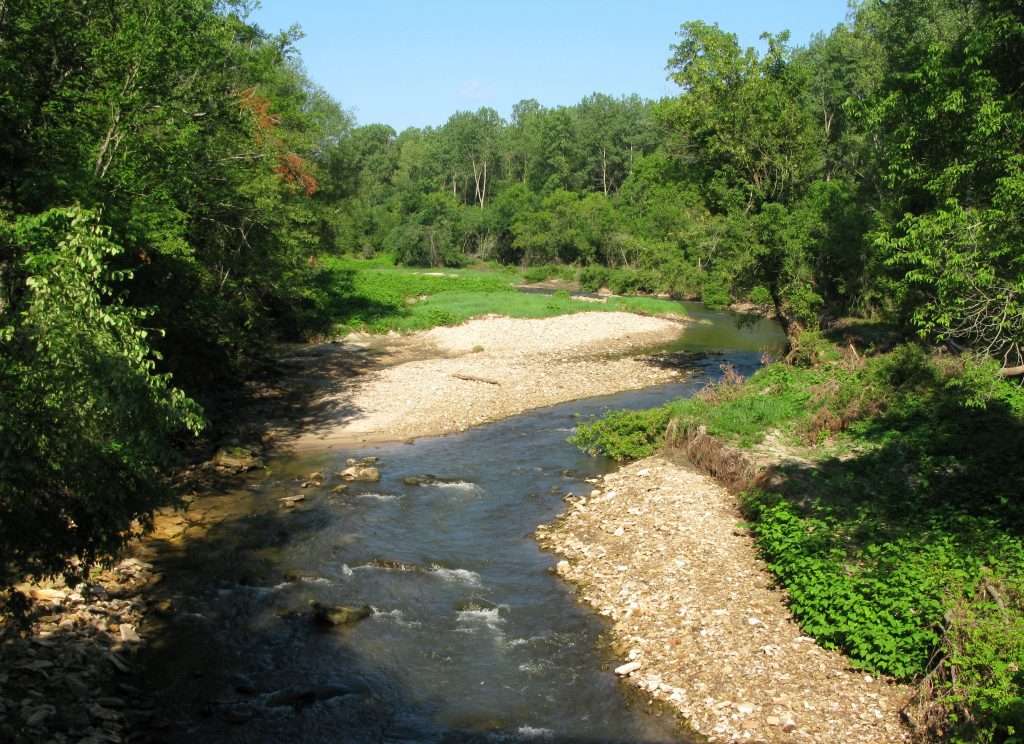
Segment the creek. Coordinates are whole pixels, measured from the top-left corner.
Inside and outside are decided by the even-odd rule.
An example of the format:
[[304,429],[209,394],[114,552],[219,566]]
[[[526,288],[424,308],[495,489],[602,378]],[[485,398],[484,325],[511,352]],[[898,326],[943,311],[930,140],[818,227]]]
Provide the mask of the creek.
[[[719,376],[725,362],[747,376],[759,366],[763,349],[777,350],[783,340],[774,323],[759,321],[740,326],[735,316],[690,305],[691,324],[678,342],[656,350],[661,360],[688,368],[683,382],[545,408],[454,435],[281,458],[236,491],[202,497],[223,503],[228,517],[157,562],[165,578],[158,591],[175,603],[175,615],[161,626],[145,660],[147,688],[157,690],[160,711],[170,724],[164,738],[178,742],[646,742],[693,741],[669,714],[629,695],[610,670],[615,664],[600,642],[604,620],[576,602],[571,589],[551,573],[557,557],[540,551],[531,536],[537,525],[551,521],[564,509],[564,495],[589,493],[587,478],[612,470],[613,462],[582,453],[566,441],[577,424],[613,409],[650,407],[694,392]],[[351,625],[322,629],[309,620],[309,602],[373,607],[372,616]],[[331,493],[348,458],[377,457],[382,480]],[[292,509],[283,509],[278,499],[299,494],[306,498]],[[318,471],[321,485],[300,486]]]

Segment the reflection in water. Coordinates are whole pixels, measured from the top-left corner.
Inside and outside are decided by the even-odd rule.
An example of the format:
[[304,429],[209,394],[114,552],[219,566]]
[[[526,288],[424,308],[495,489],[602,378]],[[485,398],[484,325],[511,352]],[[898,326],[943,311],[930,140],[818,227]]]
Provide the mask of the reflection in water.
[[[733,350],[688,360],[695,374],[685,382],[551,407],[456,435],[271,462],[270,473],[243,493],[221,497],[244,500],[244,516],[224,523],[181,555],[164,559],[165,588],[180,608],[149,663],[150,683],[162,691],[165,714],[174,721],[169,738],[176,741],[493,741],[656,742],[685,740],[669,716],[658,716],[643,702],[630,703],[597,651],[602,622],[575,602],[569,589],[549,572],[555,558],[540,551],[530,536],[536,525],[552,520],[562,509],[563,494],[589,492],[585,478],[610,470],[612,463],[584,455],[565,440],[577,423],[611,409],[648,407],[693,392],[715,377],[723,360],[748,375],[758,364],[762,348],[779,342],[765,327],[736,330],[727,315],[691,312],[700,319],[672,351]],[[373,615],[351,626],[323,631],[308,620],[310,604],[371,606]],[[347,457],[378,456],[383,480],[330,494]],[[278,498],[295,494],[302,479],[315,470],[325,474],[322,486],[302,490],[307,498],[295,509],[280,509]]]

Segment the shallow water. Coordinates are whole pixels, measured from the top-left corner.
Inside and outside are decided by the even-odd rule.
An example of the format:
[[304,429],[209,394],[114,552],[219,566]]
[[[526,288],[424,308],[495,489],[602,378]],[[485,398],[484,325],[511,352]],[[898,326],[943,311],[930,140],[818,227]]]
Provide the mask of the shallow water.
[[[768,327],[736,331],[731,315],[702,312],[683,340],[670,348],[694,373],[684,382],[546,408],[460,434],[271,462],[269,471],[243,491],[222,495],[237,514],[160,564],[168,578],[161,587],[179,608],[148,659],[149,683],[160,689],[163,714],[174,723],[167,736],[174,741],[316,742],[487,741],[658,742],[694,740],[643,701],[629,701],[598,646],[604,622],[574,601],[570,588],[550,573],[556,558],[539,550],[530,534],[562,512],[564,494],[589,492],[585,479],[612,469],[610,461],[585,455],[565,441],[579,421],[612,409],[648,407],[693,392],[718,375],[725,360],[747,375],[758,366],[762,350],[781,341]],[[324,631],[308,620],[308,602],[372,606],[373,616],[349,627]],[[347,457],[379,457],[382,482],[352,485],[343,494],[330,494]],[[278,498],[303,492],[307,499],[293,511],[279,508]],[[273,705],[279,690],[307,693],[292,705]],[[298,487],[312,471],[324,472],[323,487]],[[406,485],[403,477],[433,475],[426,485]],[[726,353],[689,356],[718,348]]]

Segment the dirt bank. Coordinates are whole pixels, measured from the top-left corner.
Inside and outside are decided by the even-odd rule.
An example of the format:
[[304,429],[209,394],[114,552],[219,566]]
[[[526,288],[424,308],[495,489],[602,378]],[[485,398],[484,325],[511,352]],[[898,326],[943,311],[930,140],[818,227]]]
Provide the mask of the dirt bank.
[[[451,433],[541,407],[581,398],[641,388],[675,379],[679,373],[627,354],[680,336],[683,322],[619,312],[592,312],[536,320],[489,317],[409,335],[381,337],[354,335],[340,343],[305,349],[293,361],[298,374],[320,385],[305,410],[276,429],[277,442],[302,450]],[[366,359],[363,366],[336,365],[338,359]]]
[[697,730],[712,741],[873,742],[910,741],[898,714],[909,690],[852,670],[845,656],[824,650],[801,633],[789,614],[784,593],[776,588],[741,521],[736,498],[710,478],[659,456],[631,464],[597,482],[592,497],[572,502],[566,514],[552,525],[538,528],[539,543],[565,557],[558,565],[560,575],[578,586],[583,600],[613,621],[614,648],[627,681],[677,708]]

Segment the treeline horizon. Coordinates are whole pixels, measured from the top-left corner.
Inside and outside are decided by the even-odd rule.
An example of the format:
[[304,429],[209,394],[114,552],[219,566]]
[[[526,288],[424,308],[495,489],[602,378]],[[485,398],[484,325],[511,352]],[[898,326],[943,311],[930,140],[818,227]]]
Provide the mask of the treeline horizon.
[[593,93],[574,105],[545,107],[530,98],[516,103],[507,121],[491,108],[455,112],[443,126],[396,130],[380,123],[355,126],[339,144],[348,168],[345,197],[333,214],[329,241],[338,250],[369,256],[384,252],[409,265],[461,265],[473,259],[525,266],[556,264],[579,267],[590,285],[613,282],[619,291],[660,292],[717,305],[744,300],[774,311],[794,341],[802,330],[850,315],[891,321],[924,340],[986,350],[1011,371],[1020,367],[1024,316],[1020,284],[1020,217],[1021,75],[1013,54],[1022,50],[1020,3],[909,0],[853,4],[847,20],[803,46],[792,46],[787,32],[763,34],[764,52],[742,47],[730,32],[698,20],[682,24],[665,67],[681,93],[657,101]]

